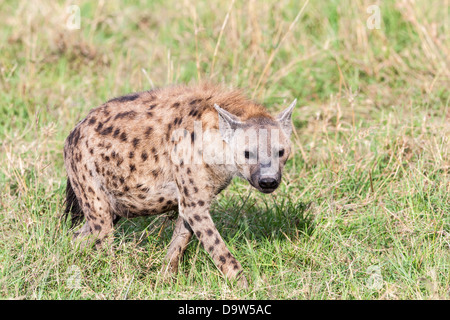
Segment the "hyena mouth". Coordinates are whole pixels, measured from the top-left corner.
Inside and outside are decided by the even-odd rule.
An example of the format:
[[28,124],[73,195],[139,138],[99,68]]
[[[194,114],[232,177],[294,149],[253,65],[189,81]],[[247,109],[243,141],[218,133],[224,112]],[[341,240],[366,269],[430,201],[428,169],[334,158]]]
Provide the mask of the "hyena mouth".
[[258,188],[261,192],[265,194],[269,194],[273,192],[277,189],[278,185],[276,187],[272,188]]

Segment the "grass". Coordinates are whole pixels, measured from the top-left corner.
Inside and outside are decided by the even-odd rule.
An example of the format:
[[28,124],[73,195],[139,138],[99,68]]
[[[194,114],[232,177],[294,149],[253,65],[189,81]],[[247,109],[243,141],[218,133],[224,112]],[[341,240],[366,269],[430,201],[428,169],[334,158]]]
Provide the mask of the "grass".
[[[81,14],[81,29],[67,30],[66,1],[0,1],[0,298],[26,299],[450,299],[449,100],[450,67],[449,4],[447,0],[431,5],[426,1],[380,2],[380,29],[367,29],[368,9],[373,1],[308,1],[289,1],[129,1],[78,2]],[[68,224],[60,220],[63,208],[65,180],[62,158],[62,144],[69,131],[90,109],[115,96],[174,83],[191,83],[205,79],[241,87],[275,113],[297,97],[298,103],[292,119],[296,128],[292,138],[294,153],[287,166],[282,186],[272,195],[264,196],[238,179],[216,199],[211,213],[230,250],[243,265],[251,286],[246,291],[226,281],[194,238],[181,264],[180,274],[172,282],[163,282],[159,274],[174,223],[166,216],[122,221],[115,232],[114,254],[73,247]]]

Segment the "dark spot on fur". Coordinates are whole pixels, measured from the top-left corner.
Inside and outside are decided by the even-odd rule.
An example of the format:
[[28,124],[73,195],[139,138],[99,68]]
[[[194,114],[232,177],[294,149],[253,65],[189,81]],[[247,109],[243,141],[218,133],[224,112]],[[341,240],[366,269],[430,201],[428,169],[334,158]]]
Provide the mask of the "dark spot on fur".
[[225,263],[226,262],[226,258],[225,257],[221,255],[220,257],[219,255],[219,259],[221,263]]
[[191,110],[189,114],[189,116],[190,116],[194,117],[198,115],[199,111],[194,109],[195,110]]
[[117,128],[114,132],[113,135],[114,138],[117,138],[118,134],[119,136],[120,131],[121,130]]
[[130,159],[134,158],[134,151],[130,151],[129,153],[129,157]]
[[95,131],[99,132],[102,128],[103,127],[103,123],[99,122],[96,128],[95,127]]
[[189,102],[191,103],[188,104],[193,105],[197,103],[202,101],[202,99],[195,99]]
[[147,160],[148,156],[146,152],[144,151],[143,153],[142,151],[141,158],[144,162],[145,161]]
[[80,131],[79,127],[77,127],[69,134],[68,139],[68,144],[72,146],[77,146],[80,138]]
[[109,108],[109,107],[106,103],[102,109],[103,113],[107,116],[109,116],[110,113]]
[[94,229],[98,231],[102,229],[102,227],[100,225],[96,224],[94,224]]
[[135,148],[139,145],[140,139],[136,138],[134,138],[132,142],[134,148]]
[[158,200],[159,203],[162,203],[164,201],[164,197],[160,197]]
[[89,120],[88,124],[91,125],[95,124],[96,123],[96,119],[97,118],[93,117]]
[[130,164],[130,172],[134,172],[136,169],[135,165],[134,164]]
[[110,126],[104,129],[104,130],[99,133],[102,135],[107,135],[111,134],[113,130],[113,126]]
[[172,106],[172,107],[176,107],[175,108],[180,106],[180,103],[179,102],[175,102]]
[[122,132],[121,136],[120,134],[120,140],[124,142],[128,141],[127,140],[127,136],[125,132]]
[[203,200],[199,200],[198,203],[199,206],[204,206],[205,202]]
[[148,137],[151,133],[153,130],[153,128],[149,126],[149,128],[148,126],[145,132],[146,137],[148,138]]
[[201,217],[198,215],[194,215],[194,218],[195,220],[200,222],[201,221]]
[[136,100],[139,96],[139,94],[135,93],[134,94],[130,94],[119,97],[114,98],[108,101],[108,103],[111,102],[118,102],[122,103],[123,102],[132,101]]
[[207,235],[210,236],[214,235],[213,234],[213,230],[212,229],[208,229],[207,231]]

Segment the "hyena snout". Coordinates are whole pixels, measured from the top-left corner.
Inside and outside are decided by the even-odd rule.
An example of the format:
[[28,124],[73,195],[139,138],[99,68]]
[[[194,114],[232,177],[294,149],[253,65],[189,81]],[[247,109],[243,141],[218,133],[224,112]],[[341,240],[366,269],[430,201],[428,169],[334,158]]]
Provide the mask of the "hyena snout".
[[259,166],[259,173],[256,180],[261,192],[266,193],[270,193],[274,191],[279,185],[281,181],[281,170],[278,161],[269,161],[271,160],[265,162],[261,162]]
[[278,187],[281,181],[281,172],[272,172],[269,174],[265,174],[264,175],[263,170],[259,170],[259,171],[252,175],[251,181],[250,181],[253,186],[257,188],[260,192],[266,193],[266,194],[274,192]]
[[279,180],[278,182],[275,178],[260,178],[258,181],[259,186],[264,190],[270,189],[274,189],[273,190],[277,188],[279,184]]

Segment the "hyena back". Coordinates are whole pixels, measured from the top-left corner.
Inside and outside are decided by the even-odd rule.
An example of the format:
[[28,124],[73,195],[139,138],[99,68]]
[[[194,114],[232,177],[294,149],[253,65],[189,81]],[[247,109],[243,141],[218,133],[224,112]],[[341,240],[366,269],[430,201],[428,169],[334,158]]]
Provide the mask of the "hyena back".
[[[64,161],[68,176],[66,194],[66,214],[72,213],[72,223],[75,224],[85,218],[86,222],[74,236],[79,237],[91,236],[98,248],[111,234],[118,219],[159,214],[171,211],[178,212],[173,236],[166,257],[166,271],[176,272],[179,261],[193,233],[209,253],[220,270],[229,278],[238,278],[241,284],[246,285],[241,265],[230,253],[211,219],[209,208],[214,197],[229,184],[233,176],[239,176],[249,181],[252,186],[265,193],[273,192],[280,183],[282,169],[290,152],[289,137],[291,130],[291,115],[295,102],[274,119],[264,107],[248,99],[239,91],[203,83],[195,87],[178,86],[132,94],[113,99],[90,111],[86,118],[77,124],[66,140],[64,148]],[[225,157],[232,161],[204,161],[207,146],[223,147]],[[216,140],[200,143],[201,133],[208,130],[217,133]],[[179,140],[183,139],[192,147],[188,157]],[[267,142],[262,149],[258,132],[265,132]],[[196,131],[196,125],[201,127],[202,132]],[[255,131],[257,141],[252,140]],[[261,149],[267,150],[263,156]]]

